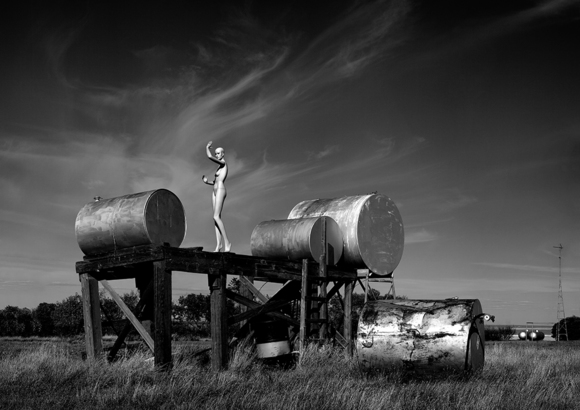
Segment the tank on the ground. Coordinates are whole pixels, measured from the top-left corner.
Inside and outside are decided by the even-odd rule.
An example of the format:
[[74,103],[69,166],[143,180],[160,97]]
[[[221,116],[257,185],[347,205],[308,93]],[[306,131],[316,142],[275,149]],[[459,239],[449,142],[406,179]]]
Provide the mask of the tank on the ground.
[[476,370],[484,366],[484,328],[482,310],[479,300],[383,300],[367,302],[361,311],[357,336],[357,353],[361,364],[369,369],[401,367],[422,372],[437,372],[443,370]]

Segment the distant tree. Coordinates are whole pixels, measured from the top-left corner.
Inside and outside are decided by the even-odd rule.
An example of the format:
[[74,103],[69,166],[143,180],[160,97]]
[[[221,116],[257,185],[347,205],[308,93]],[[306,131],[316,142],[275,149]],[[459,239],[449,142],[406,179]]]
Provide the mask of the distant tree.
[[84,320],[83,319],[83,309],[81,295],[76,294],[57,303],[52,314],[55,332],[58,336],[69,337],[82,333]]
[[52,315],[57,305],[53,303],[43,303],[45,302],[39,304],[37,308],[32,311],[33,321],[33,333],[39,336],[44,337],[55,336],[54,321]]
[[561,329],[559,340],[563,341],[566,340],[580,340],[580,317],[572,316],[561,320],[553,325],[551,335],[555,339],[557,339],[557,335],[558,323],[559,323],[563,326],[565,320],[568,335],[568,339],[566,339],[566,335]]
[[208,337],[210,334],[210,296],[199,294],[189,294],[184,296],[180,296],[177,303],[173,305],[172,314],[173,324],[172,328],[174,333],[180,336],[191,337]]
[[516,330],[514,327],[507,325],[501,326],[485,326],[485,341],[509,341],[512,337],[512,336],[516,334]]
[[26,330],[26,325],[21,319],[21,309],[15,306],[5,306],[7,307],[0,312],[0,336],[23,336]]

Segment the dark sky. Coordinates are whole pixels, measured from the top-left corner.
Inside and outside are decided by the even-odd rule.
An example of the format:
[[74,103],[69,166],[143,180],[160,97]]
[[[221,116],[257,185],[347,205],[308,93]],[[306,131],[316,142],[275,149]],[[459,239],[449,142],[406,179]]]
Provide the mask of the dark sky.
[[[35,307],[39,302],[59,300],[80,290],[73,263],[83,257],[74,239],[74,220],[80,208],[98,194],[105,198],[159,188],[171,189],[184,203],[189,229],[183,246],[214,247],[210,192],[200,176],[214,171],[203,150],[208,141],[225,148],[230,171],[224,217],[236,253],[249,253],[250,232],[260,221],[286,218],[293,206],[301,200],[380,192],[394,199],[405,223],[406,243],[402,261],[395,273],[398,292],[413,298],[479,297],[486,311],[496,315],[500,324],[556,320],[558,260],[555,245],[562,243],[565,313],[580,315],[580,117],[580,59],[577,46],[580,35],[580,3],[573,1],[497,1],[416,1],[368,2],[336,1],[324,6],[317,2],[127,2],[107,5],[100,2],[20,2],[16,10],[2,6],[0,90],[0,308],[6,305]],[[174,296],[207,290],[204,277],[175,273]],[[119,282],[119,290],[128,291],[131,283]]]

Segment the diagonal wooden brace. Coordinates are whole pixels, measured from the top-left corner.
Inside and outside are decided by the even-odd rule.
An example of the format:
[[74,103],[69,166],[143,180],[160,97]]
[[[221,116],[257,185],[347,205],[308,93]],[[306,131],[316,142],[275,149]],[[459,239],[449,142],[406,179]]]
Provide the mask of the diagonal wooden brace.
[[[113,361],[117,354],[125,339],[133,327],[131,322],[128,320],[124,327],[118,336],[113,346],[109,352],[108,357],[108,361]],[[144,310],[147,304],[152,302],[153,288],[153,280],[151,279],[142,297],[139,301],[135,309],[135,316],[139,318]]]
[[138,332],[141,335],[145,342],[152,352],[154,352],[154,343],[152,338],[147,332],[137,317],[133,313],[116,292],[106,280],[101,280],[100,282],[103,286],[110,294],[113,299]]

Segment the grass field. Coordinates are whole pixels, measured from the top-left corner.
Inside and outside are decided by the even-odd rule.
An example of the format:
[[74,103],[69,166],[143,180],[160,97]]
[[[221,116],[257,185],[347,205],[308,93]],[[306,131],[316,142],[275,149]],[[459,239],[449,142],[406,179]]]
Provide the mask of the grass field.
[[81,341],[48,340],[0,339],[0,409],[93,408],[122,409],[175,409],[430,409],[580,409],[580,344],[573,342],[499,342],[486,344],[486,363],[483,371],[472,376],[452,375],[418,379],[398,371],[366,373],[360,371],[355,359],[345,359],[342,353],[326,349],[308,349],[301,365],[288,370],[260,365],[247,350],[241,349],[232,354],[229,370],[214,374],[208,367],[207,360],[193,357],[192,352],[199,350],[200,345],[176,344],[174,369],[170,372],[157,372],[152,367],[149,352],[137,352],[112,364],[98,362],[92,365],[80,359]]

